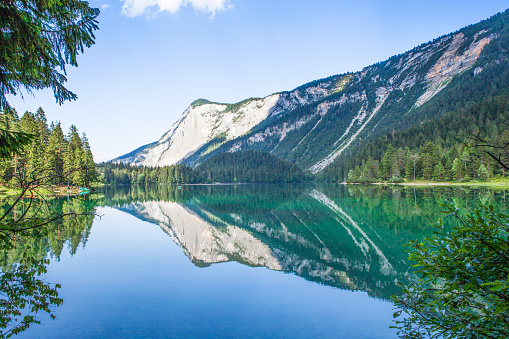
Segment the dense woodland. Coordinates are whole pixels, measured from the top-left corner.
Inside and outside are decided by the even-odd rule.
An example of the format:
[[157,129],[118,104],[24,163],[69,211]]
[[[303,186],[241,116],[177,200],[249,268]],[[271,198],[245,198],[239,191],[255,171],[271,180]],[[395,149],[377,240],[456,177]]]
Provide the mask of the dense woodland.
[[110,162],[110,163],[99,164],[97,168],[100,175],[100,179],[106,184],[119,185],[126,185],[165,184],[169,184],[198,183],[199,181],[193,169],[185,165],[181,164],[169,166],[158,167],[136,166],[121,164],[115,164]]
[[72,124],[66,136],[63,132],[60,123],[52,123],[48,126],[44,111],[40,108],[34,113],[26,111],[20,119],[15,109],[7,108],[1,116],[0,123],[2,129],[17,132],[23,132],[32,136],[29,144],[23,147],[21,154],[15,154],[9,159],[0,161],[0,183],[4,185],[16,186],[21,182],[25,183],[49,177],[52,184],[88,186],[97,180],[97,172],[88,140],[84,132],[81,136],[76,127]]
[[182,164],[159,167],[133,166],[109,163],[99,165],[98,169],[104,182],[108,184],[153,184],[172,183],[176,184],[189,183],[213,183],[217,182],[226,183],[248,183],[295,182],[302,182],[311,179],[305,175],[301,169],[272,155],[260,152],[250,151],[233,153],[221,153],[206,161],[194,169]]
[[[467,107],[448,113],[437,119],[433,119],[400,132],[394,131],[362,147],[345,161],[334,165],[324,173],[323,178],[327,181],[338,181],[361,182],[417,180],[450,181],[489,180],[495,176],[507,176],[506,171],[484,152],[484,148],[476,147],[476,137],[481,137],[491,144],[502,145],[509,143],[509,95],[501,95],[494,98],[489,98],[478,103],[471,103]],[[501,153],[502,161],[508,162],[508,153]]]
[[299,182],[306,181],[306,177],[300,168],[296,166],[267,153],[252,151],[245,151],[233,153],[222,153],[215,156],[196,167],[196,170],[205,182],[245,182],[252,183],[263,182],[267,183],[276,182]]

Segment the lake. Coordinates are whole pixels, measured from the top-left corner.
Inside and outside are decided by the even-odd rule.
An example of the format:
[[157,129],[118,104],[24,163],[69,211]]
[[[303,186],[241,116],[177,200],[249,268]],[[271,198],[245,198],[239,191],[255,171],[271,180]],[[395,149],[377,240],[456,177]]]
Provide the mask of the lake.
[[[94,208],[100,217],[61,222],[51,228],[47,238],[23,241],[17,248],[3,255],[3,268],[14,262],[21,252],[28,247],[39,258],[46,256],[51,259],[44,281],[62,284],[58,294],[64,301],[61,306],[53,308],[56,320],[41,314],[41,324],[32,326],[19,338],[198,337],[280,337],[395,338],[396,331],[391,329],[393,306],[389,296],[400,293],[397,282],[414,277],[403,245],[414,239],[420,240],[432,235],[434,223],[442,216],[439,205],[449,198],[463,211],[471,211],[478,203],[489,203],[500,209],[506,206],[506,193],[486,189],[435,187],[417,188],[400,186],[320,185],[230,185],[196,186],[110,187],[88,196],[51,202],[59,210]],[[452,227],[452,220],[446,219],[446,227]]]

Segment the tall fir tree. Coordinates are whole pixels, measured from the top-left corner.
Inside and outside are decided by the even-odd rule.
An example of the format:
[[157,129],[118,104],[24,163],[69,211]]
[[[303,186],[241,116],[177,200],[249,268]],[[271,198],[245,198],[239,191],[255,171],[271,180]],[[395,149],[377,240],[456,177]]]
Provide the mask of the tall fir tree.
[[50,134],[48,146],[45,166],[48,171],[48,175],[52,176],[54,178],[52,180],[54,184],[59,184],[63,182],[64,168],[64,159],[67,149],[67,143],[64,137],[61,127],[60,122],[56,124],[52,124],[51,132]]

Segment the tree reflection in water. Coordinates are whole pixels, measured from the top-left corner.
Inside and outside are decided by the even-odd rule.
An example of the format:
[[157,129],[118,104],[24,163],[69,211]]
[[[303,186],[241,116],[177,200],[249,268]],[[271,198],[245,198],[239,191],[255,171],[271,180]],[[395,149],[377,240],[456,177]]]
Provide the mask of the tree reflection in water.
[[61,305],[63,301],[58,295],[59,284],[44,282],[43,276],[51,259],[59,260],[64,247],[67,246],[70,254],[74,255],[80,245],[85,245],[93,223],[96,202],[95,198],[85,197],[54,199],[6,199],[3,203],[3,214],[0,232],[0,262],[1,266],[0,279],[0,338],[9,337],[25,330],[32,324],[39,323],[38,312],[47,313],[54,319],[52,308]]

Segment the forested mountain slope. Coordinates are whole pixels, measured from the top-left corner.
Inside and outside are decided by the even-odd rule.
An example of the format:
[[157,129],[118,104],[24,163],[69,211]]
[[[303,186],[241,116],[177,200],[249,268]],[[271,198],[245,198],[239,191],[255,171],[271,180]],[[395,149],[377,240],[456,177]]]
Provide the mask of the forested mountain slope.
[[348,158],[361,147],[384,135],[437,118],[448,112],[463,108],[472,102],[477,102],[507,92],[509,36],[507,30],[509,22],[508,10],[489,19],[439,38],[382,62],[365,68],[360,72],[333,76],[304,85],[292,91],[274,94],[262,99],[251,98],[236,104],[219,104],[200,99],[191,104],[184,114],[158,142],[114,160],[118,162],[158,166],[181,162],[195,166],[217,153],[251,149],[270,153],[317,174],[335,162],[341,162]]

